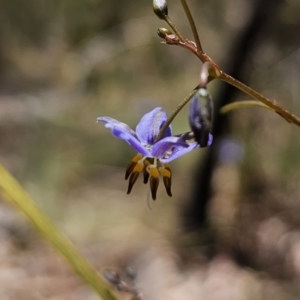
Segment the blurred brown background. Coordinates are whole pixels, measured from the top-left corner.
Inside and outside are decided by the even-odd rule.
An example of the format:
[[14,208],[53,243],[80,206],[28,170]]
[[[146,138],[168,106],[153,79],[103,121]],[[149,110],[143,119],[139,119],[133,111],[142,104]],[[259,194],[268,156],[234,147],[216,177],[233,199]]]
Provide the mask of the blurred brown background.
[[[152,1],[115,0],[59,1],[16,1],[2,0],[0,4],[0,160],[17,178],[41,207],[99,271],[109,267],[122,273],[129,264],[138,271],[137,284],[147,299],[298,299],[300,295],[300,173],[299,169],[300,129],[286,122],[274,113],[258,108],[241,109],[220,120],[215,134],[216,142],[214,148],[197,150],[173,162],[173,198],[168,198],[161,183],[157,199],[149,212],[146,203],[147,188],[139,179],[130,196],[126,195],[127,184],[124,180],[124,170],[134,153],[127,144],[114,138],[102,124],[96,124],[96,117],[106,115],[125,122],[134,128],[141,116],[156,106],[162,106],[170,113],[197,84],[201,63],[184,49],[161,44],[156,34],[157,28],[167,26],[152,12]],[[233,73],[263,94],[300,116],[299,96],[300,92],[300,2],[296,0],[282,1],[226,0],[220,1],[194,0],[189,2],[204,49],[226,71]],[[96,295],[75,276],[65,262],[45,244],[21,215],[1,200],[0,207],[0,299],[97,299]],[[169,14],[185,37],[193,38],[179,1],[169,1]],[[241,93],[230,94],[225,100],[224,84],[213,82],[208,87],[218,103],[250,98]],[[188,131],[186,108],[173,123],[174,133]],[[210,150],[213,155],[209,165],[204,166]],[[235,64],[239,54],[246,54],[242,61]],[[248,32],[252,24],[259,24],[258,28]],[[260,19],[252,19],[263,9]],[[124,299],[130,299],[131,295],[123,293]],[[200,171],[209,169],[209,174]]]

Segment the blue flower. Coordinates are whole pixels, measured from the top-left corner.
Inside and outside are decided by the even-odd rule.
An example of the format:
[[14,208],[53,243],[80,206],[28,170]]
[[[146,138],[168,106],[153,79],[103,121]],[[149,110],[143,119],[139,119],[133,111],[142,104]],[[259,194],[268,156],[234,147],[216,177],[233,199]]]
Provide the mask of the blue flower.
[[[150,176],[150,187],[153,201],[155,200],[159,181],[159,177],[161,174],[168,195],[172,197],[171,188],[171,181],[172,173],[168,163],[200,146],[198,143],[193,140],[193,133],[189,132],[180,135],[172,136],[172,128],[169,126],[161,139],[157,141],[157,138],[162,127],[167,120],[167,116],[165,111],[162,107],[158,107],[144,115],[136,127],[136,131],[134,131],[126,124],[109,117],[99,117],[96,122],[104,122],[106,128],[110,128],[113,135],[118,138],[126,141],[138,154],[131,161],[126,170],[125,179],[129,179],[127,194],[131,192],[133,186],[142,171],[144,175],[144,183],[147,183]],[[207,146],[211,144],[213,139],[211,134]]]

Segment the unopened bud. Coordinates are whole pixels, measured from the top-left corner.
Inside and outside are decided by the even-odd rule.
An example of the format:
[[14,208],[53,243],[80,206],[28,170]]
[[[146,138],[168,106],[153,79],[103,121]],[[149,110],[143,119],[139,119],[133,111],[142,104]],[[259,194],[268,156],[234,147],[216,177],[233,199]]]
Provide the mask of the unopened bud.
[[164,20],[167,15],[168,15],[168,11],[167,2],[164,0],[153,0],[153,9],[155,13],[160,19]]
[[195,140],[199,143],[200,147],[206,147],[210,145],[212,141],[212,136],[210,133],[212,125],[213,109],[213,102],[211,96],[205,88],[200,88],[195,94],[191,100],[190,104],[189,117],[190,126],[193,131]]
[[158,33],[158,36],[164,39],[165,39],[167,35],[171,35],[172,33],[169,29],[165,28],[158,28],[157,35]]

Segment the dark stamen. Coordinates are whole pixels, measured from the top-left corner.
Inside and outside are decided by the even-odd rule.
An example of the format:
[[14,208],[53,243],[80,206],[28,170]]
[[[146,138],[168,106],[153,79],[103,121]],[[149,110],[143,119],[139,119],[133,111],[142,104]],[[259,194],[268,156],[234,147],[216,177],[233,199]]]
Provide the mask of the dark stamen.
[[125,175],[125,179],[126,181],[132,172],[137,163],[132,161],[128,164],[128,165],[126,169]]
[[171,186],[171,176],[170,178],[166,177],[163,177],[163,180],[166,191],[168,195],[168,196],[172,197]]
[[139,172],[135,172],[130,175],[128,187],[127,194],[130,194],[131,191],[133,186],[138,178],[140,173]]
[[156,178],[152,176],[150,178],[150,188],[153,201],[154,200],[156,200],[157,188],[158,190],[159,183],[159,179],[158,177]]

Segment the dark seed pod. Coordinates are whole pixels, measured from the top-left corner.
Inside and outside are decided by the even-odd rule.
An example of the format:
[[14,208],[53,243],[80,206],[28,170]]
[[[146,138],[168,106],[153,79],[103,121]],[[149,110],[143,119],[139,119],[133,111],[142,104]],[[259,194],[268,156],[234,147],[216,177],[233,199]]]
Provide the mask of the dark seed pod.
[[154,12],[160,19],[164,20],[167,15],[168,15],[168,11],[167,2],[164,0],[153,0],[153,8]]
[[164,39],[165,39],[167,35],[171,35],[172,33],[169,29],[165,28],[158,28],[157,35],[158,33],[158,36]]
[[205,147],[209,146],[210,137],[210,133],[212,125],[213,109],[213,102],[211,96],[205,88],[200,88],[195,94],[191,100],[190,104],[189,115],[189,121],[192,132],[193,130],[195,140],[199,143],[200,147]]

